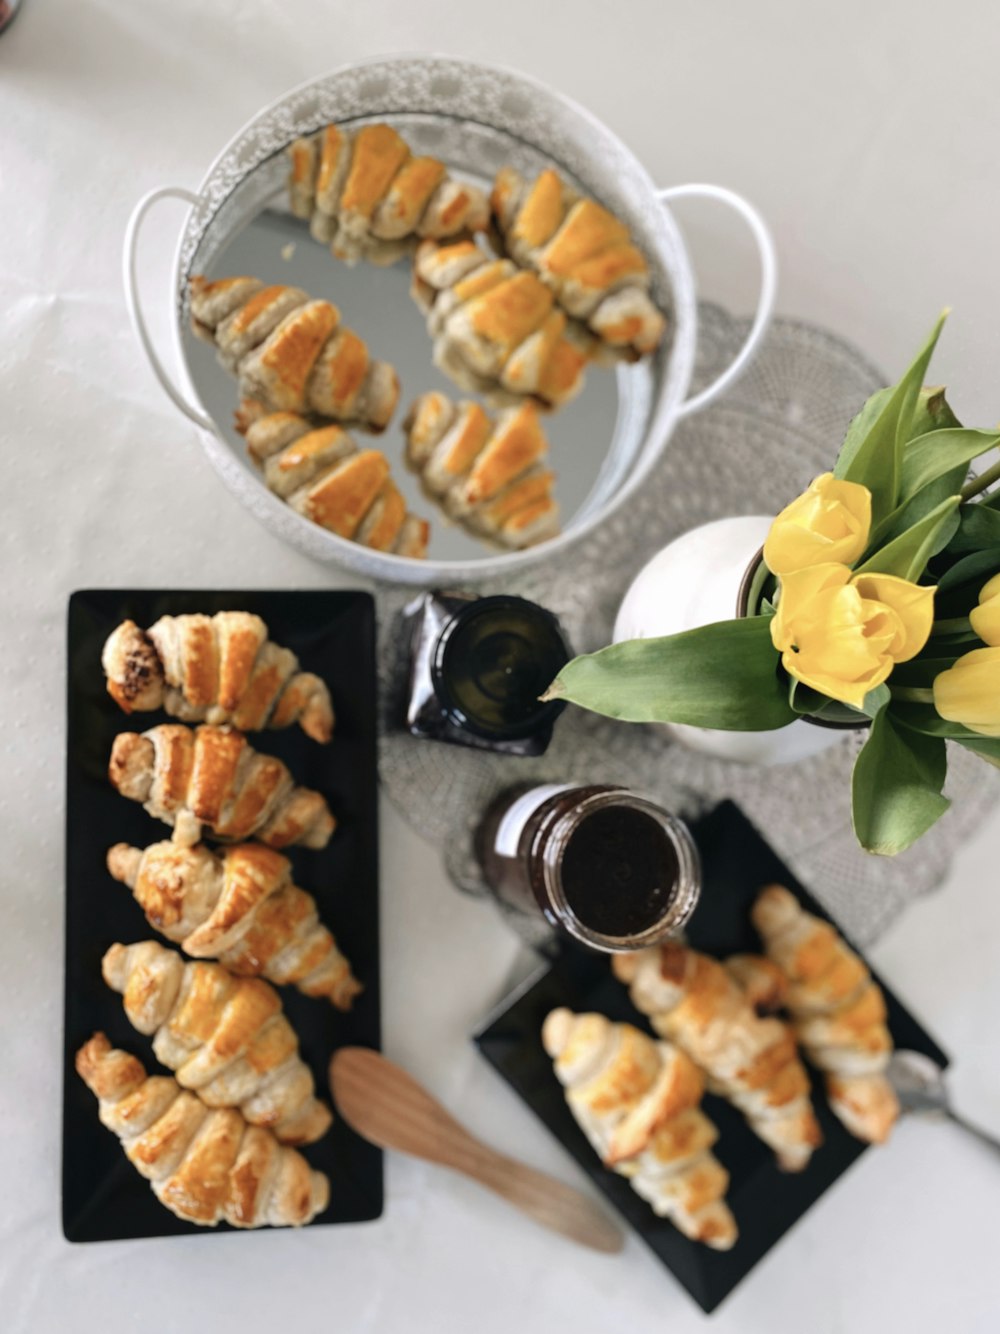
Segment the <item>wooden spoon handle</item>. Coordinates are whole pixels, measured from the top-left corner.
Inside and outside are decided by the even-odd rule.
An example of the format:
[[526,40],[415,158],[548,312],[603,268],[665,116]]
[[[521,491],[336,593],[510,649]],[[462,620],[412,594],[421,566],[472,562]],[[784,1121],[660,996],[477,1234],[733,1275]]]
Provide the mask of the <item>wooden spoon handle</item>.
[[623,1248],[622,1232],[602,1211],[578,1191],[527,1165],[498,1153],[485,1145],[479,1145],[479,1155],[476,1160],[458,1168],[533,1218],[540,1224],[592,1249],[611,1254],[617,1253]]
[[460,1171],[507,1200],[543,1225],[595,1250],[617,1254],[624,1244],[621,1232],[588,1197],[544,1174],[499,1153],[474,1138],[413,1078],[376,1052],[359,1048],[342,1048],[330,1061],[330,1083],[339,1112],[357,1133],[384,1148],[392,1149]]

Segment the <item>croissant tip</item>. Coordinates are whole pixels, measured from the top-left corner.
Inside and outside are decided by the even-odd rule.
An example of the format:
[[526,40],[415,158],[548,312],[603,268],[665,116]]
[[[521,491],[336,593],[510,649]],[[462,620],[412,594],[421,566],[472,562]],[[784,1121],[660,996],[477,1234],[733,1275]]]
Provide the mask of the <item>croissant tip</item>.
[[334,729],[334,716],[328,707],[309,710],[303,713],[300,718],[300,725],[304,733],[319,744],[326,744],[331,741]]
[[638,959],[634,953],[628,954],[616,954],[612,956],[612,971],[617,980],[626,983],[631,982],[635,976],[638,964]]
[[91,1075],[98,1061],[111,1050],[111,1044],[103,1030],[98,1030],[77,1050],[74,1061],[74,1066],[78,1074],[89,1084]]
[[565,1007],[559,1007],[549,1012],[544,1021],[541,1034],[543,1047],[549,1056],[555,1058],[563,1051],[569,1038],[569,1031],[572,1025],[574,1017],[572,1011]]
[[353,1007],[353,1002],[364,990],[364,985],[351,975],[331,994],[329,998],[334,1007],[343,1012],[349,1012]]
[[113,845],[106,854],[106,868],[113,878],[123,883],[127,883],[133,878],[142,854],[139,850],[123,842]]

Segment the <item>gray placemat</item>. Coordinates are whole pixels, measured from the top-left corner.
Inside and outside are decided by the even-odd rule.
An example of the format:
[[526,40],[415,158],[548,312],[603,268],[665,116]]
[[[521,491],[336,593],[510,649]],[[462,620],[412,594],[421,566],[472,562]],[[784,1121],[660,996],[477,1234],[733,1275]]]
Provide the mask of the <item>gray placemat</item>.
[[[670,809],[693,817],[727,797],[738,803],[792,869],[861,944],[874,940],[912,900],[942,884],[954,852],[1000,796],[1000,774],[957,747],[951,747],[948,788],[954,807],[917,846],[895,859],[874,858],[858,849],[850,824],[850,774],[862,737],[849,733],[837,747],[802,763],[769,768],[718,761],[688,750],[654,727],[613,722],[571,707],[561,716],[549,752],[537,759],[504,757],[410,737],[400,726],[408,644],[401,615],[414,591],[387,587],[379,594],[381,715],[380,764],[383,789],[413,827],[442,851],[448,875],[459,889],[474,894],[486,893],[472,850],[472,833],[486,805],[507,786],[527,780],[619,783],[650,794]],[[778,319],[752,368],[721,403],[682,423],[640,498],[563,556],[477,590],[515,592],[543,604],[559,616],[576,651],[589,651],[609,643],[617,607],[635,573],[667,542],[698,524],[730,515],[775,512],[831,465],[849,422],[870,392],[888,381],[856,349],[828,332],[798,321]],[[705,383],[731,358],[749,327],[712,304],[701,306],[701,351],[696,382]],[[511,917],[513,926],[538,944],[531,922]]]

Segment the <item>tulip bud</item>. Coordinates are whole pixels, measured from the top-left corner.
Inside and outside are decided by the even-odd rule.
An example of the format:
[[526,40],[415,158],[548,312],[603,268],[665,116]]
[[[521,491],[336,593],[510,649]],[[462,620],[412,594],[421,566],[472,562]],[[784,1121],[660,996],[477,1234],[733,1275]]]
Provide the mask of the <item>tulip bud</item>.
[[868,488],[853,482],[836,480],[831,472],[815,479],[807,490],[780,513],[774,521],[764,548],[764,562],[773,573],[782,576],[816,565],[835,563],[851,565],[861,557],[869,541],[871,522],[871,495]]
[[933,684],[935,708],[942,718],[959,724],[971,731],[990,737],[1000,737],[1000,647],[994,646],[970,651],[958,659],[952,667],[937,676]]
[[979,592],[979,606],[970,613],[970,620],[973,630],[988,646],[1000,646],[1000,573],[988,581]]

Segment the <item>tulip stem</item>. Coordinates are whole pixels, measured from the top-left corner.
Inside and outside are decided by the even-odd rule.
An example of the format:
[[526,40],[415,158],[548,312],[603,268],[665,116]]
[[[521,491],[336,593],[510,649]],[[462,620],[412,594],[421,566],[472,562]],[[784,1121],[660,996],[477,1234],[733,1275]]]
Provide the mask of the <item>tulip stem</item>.
[[932,623],[932,635],[950,634],[960,632],[971,631],[971,623],[969,617],[958,617],[936,620]]
[[995,482],[1000,480],[1000,461],[973,478],[963,487],[960,494],[962,501],[967,501],[984,491]]
[[931,688],[892,686],[891,691],[893,699],[903,702],[922,703],[934,703],[934,694]]

